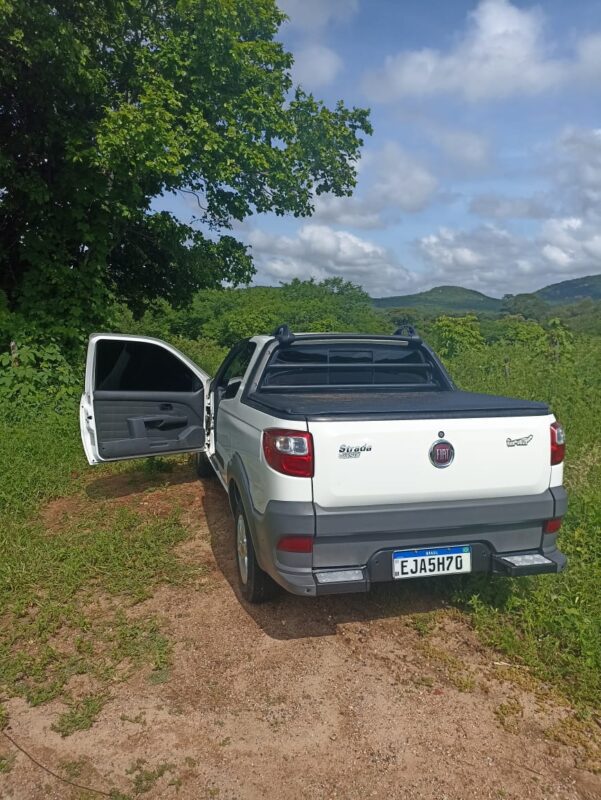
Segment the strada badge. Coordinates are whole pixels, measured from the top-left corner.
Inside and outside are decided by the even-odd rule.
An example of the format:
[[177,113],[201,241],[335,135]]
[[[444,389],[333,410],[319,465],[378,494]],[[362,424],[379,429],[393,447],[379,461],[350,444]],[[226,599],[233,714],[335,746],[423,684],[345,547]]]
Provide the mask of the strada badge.
[[339,448],[339,458],[344,459],[359,458],[362,453],[371,451],[372,447],[368,444],[364,444],[359,446],[349,446],[345,444],[341,444]]

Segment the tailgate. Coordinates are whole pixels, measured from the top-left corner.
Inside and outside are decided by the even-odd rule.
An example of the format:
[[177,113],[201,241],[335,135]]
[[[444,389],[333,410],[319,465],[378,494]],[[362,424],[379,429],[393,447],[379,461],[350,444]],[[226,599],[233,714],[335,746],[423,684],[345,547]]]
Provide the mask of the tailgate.
[[[538,416],[399,420],[340,420],[308,421],[308,427],[314,438],[315,470],[313,481],[314,503],[323,508],[345,508],[407,503],[532,495],[544,492],[550,484],[550,424],[555,420],[551,414]],[[433,452],[432,447],[440,440],[451,445],[451,463],[442,467],[449,457],[444,443]],[[439,466],[432,464],[438,459],[437,450],[441,456]]]

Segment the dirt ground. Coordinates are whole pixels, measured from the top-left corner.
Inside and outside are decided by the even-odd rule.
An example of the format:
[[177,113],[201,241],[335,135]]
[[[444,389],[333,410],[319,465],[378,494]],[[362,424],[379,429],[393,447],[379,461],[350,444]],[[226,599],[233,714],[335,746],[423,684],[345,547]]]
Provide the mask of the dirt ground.
[[[34,709],[18,698],[6,703],[11,721],[6,732],[43,766],[108,796],[112,786],[127,797],[235,800],[263,800],[267,798],[422,798],[436,800],[474,798],[601,799],[601,775],[594,771],[598,743],[568,736],[574,712],[531,677],[527,669],[507,666],[500,655],[482,646],[460,613],[446,606],[426,580],[400,595],[400,587],[378,589],[370,594],[312,600],[283,595],[272,604],[253,608],[241,602],[235,587],[232,525],[225,495],[216,480],[199,483],[185,466],[170,485],[150,491],[145,479],[124,489],[115,475],[98,479],[90,486],[89,497],[166,508],[175,502],[183,505],[192,536],[180,549],[182,556],[208,565],[207,577],[199,589],[165,586],[133,612],[159,614],[174,645],[172,666],[163,683],[151,683],[147,671],[111,688],[111,696],[92,728],[63,738],[50,727],[64,705],[57,700]],[[0,776],[0,797],[6,800],[101,797],[56,779],[4,739],[0,743],[0,755],[15,754],[11,771]]]

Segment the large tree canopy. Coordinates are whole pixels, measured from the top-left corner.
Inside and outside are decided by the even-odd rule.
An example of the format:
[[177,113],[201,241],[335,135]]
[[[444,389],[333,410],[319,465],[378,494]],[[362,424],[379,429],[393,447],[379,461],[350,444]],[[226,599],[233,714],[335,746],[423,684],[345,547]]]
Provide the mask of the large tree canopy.
[[[368,111],[337,104],[332,110],[290,82],[292,58],[274,38],[285,17],[271,0],[0,0],[0,285],[10,305],[45,329],[69,338],[102,318],[111,293],[141,311],[147,301],[161,297],[180,304],[194,289],[249,280],[253,264],[245,247],[223,231],[255,211],[309,215],[314,195],[326,192],[342,195],[352,192],[362,133],[370,133]],[[188,191],[196,209],[195,219],[184,225],[168,213],[152,214],[151,200],[163,192]]]

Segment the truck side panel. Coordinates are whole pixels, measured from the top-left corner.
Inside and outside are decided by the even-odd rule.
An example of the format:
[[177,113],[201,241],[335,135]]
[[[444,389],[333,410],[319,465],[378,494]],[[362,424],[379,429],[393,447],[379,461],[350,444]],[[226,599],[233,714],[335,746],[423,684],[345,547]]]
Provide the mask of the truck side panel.
[[307,431],[306,423],[296,422],[287,422],[242,404],[238,396],[234,399],[221,402],[217,416],[216,435],[219,439],[222,456],[224,460],[223,469],[226,476],[235,453],[239,455],[249,480],[253,506],[260,513],[264,513],[269,500],[287,500],[291,502],[312,502],[312,487],[310,478],[298,478],[277,473],[265,463],[262,448],[262,432],[269,428],[284,428]]

